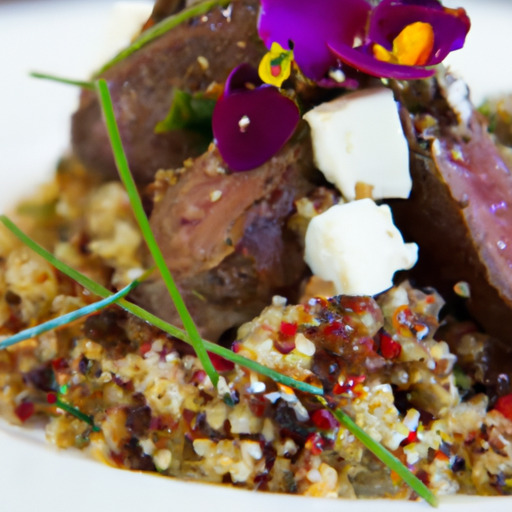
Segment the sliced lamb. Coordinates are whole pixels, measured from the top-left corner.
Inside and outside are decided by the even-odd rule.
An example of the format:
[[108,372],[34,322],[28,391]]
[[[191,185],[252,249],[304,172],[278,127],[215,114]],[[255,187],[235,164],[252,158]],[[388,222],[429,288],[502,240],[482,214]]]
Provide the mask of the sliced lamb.
[[[221,157],[213,146],[180,175],[176,184],[168,184],[166,180],[173,181],[175,176],[170,173],[164,174],[156,184],[159,191],[151,217],[152,229],[187,305],[202,334],[212,340],[216,340],[227,330],[253,318],[270,302],[273,295],[280,294],[292,299],[298,299],[300,283],[307,271],[303,258],[302,242],[286,225],[288,218],[295,211],[294,201],[311,191],[313,186],[306,177],[313,167],[310,147],[308,141],[296,141],[290,143],[266,164],[249,172],[227,174]],[[175,324],[180,324],[176,311],[162,282],[158,280],[140,285],[135,296],[137,301],[159,316]]]
[[[139,183],[144,184],[151,182],[157,169],[179,168],[187,157],[199,155],[204,149],[203,139],[195,132],[184,130],[176,130],[164,133],[155,133],[155,126],[166,117],[172,102],[173,90],[180,89],[190,93],[205,91],[213,84],[222,84],[237,63],[247,62],[256,66],[266,50],[258,37],[256,28],[259,5],[258,0],[234,0],[228,11],[216,7],[206,15],[184,22],[101,74],[107,80],[113,100],[116,116],[132,172]],[[113,157],[95,92],[85,90],[82,94],[79,108],[72,118],[72,142],[74,152],[89,169],[98,171],[109,177],[117,176]]]
[[[453,296],[453,287],[459,282],[469,283],[470,297],[467,301],[468,310],[486,331],[508,343],[512,343],[512,176],[488,132],[483,118],[463,100],[453,108],[445,101],[452,78],[447,76],[444,86],[434,81],[411,85],[408,90],[399,91],[398,95],[404,107],[403,113],[411,150],[411,169],[413,180],[413,189],[409,200],[393,202],[393,209],[396,222],[406,237],[417,242],[420,247],[420,260],[415,270],[416,275],[424,285],[436,286],[448,297]],[[454,111],[469,107],[467,122],[460,119],[461,114]]]

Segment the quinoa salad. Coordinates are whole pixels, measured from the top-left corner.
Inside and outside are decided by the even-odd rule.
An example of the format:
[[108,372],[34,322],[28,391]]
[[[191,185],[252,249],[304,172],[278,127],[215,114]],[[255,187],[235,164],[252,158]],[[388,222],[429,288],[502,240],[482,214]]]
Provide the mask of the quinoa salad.
[[[79,106],[72,119],[71,149],[60,160],[53,178],[17,204],[0,227],[0,417],[13,425],[43,426],[47,441],[59,448],[80,449],[107,466],[256,491],[324,498],[386,498],[416,500],[453,494],[507,496],[512,492],[512,328],[504,321],[512,312],[512,281],[507,274],[508,203],[512,200],[512,103],[509,96],[492,99],[477,110],[470,102],[467,86],[435,57],[462,47],[470,23],[463,9],[446,9],[436,0],[420,6],[414,1],[321,0],[324,7],[353,20],[338,41],[319,15],[308,21],[310,2],[302,1],[296,15],[289,0],[240,0],[185,3],[159,0],[138,36],[151,38],[106,64],[82,89]],[[117,177],[118,155],[103,121],[108,118],[96,79],[105,81],[143,213],[194,325],[193,329],[169,290],[125,182]],[[72,267],[106,294],[123,293],[100,308],[97,294],[54,263]],[[378,118],[385,156],[372,161],[365,145]],[[321,49],[312,35],[305,47],[298,30],[281,28],[283,16],[292,18],[295,27],[307,23],[315,38],[324,32]],[[84,316],[68,321],[59,319],[88,307]],[[413,476],[430,494],[410,482],[399,467]],[[161,61],[168,54],[177,55],[172,66]],[[409,27],[421,49],[411,48]],[[401,26],[386,26],[392,14]],[[170,326],[166,333],[152,317]],[[49,329],[30,332],[49,321]],[[350,143],[337,143],[344,132]]]

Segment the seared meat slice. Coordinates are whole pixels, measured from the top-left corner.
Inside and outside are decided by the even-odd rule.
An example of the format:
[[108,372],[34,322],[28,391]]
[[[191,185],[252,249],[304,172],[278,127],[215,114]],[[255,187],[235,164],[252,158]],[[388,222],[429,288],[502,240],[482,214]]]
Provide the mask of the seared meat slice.
[[[487,332],[511,344],[512,342],[512,176],[487,131],[485,123],[476,111],[472,111],[467,124],[458,123],[453,111],[443,99],[443,90],[433,81],[426,88],[424,83],[412,85],[408,95],[400,92],[402,103],[414,109],[414,113],[406,112],[406,122],[411,150],[411,169],[413,180],[413,191],[408,201],[396,201],[393,205],[395,220],[406,237],[417,242],[420,247],[420,262],[415,271],[423,284],[436,286],[449,298],[452,288],[459,280],[469,283],[471,295],[467,302],[469,311]],[[433,130],[431,118],[427,119],[427,115],[437,119],[437,125]],[[429,90],[430,100],[419,98]],[[421,125],[430,127],[421,133]]]
[[[223,160],[213,146],[184,171],[175,185],[165,185],[165,175],[156,184],[159,193],[151,217],[151,227],[186,303],[203,336],[215,341],[227,330],[253,318],[268,304],[275,293],[298,299],[299,285],[307,270],[303,257],[302,243],[286,226],[287,219],[294,211],[294,201],[306,195],[314,187],[306,177],[313,167],[310,147],[307,141],[291,142],[267,163],[254,170],[241,173],[226,174]],[[136,291],[135,300],[159,316],[175,324],[181,324],[162,281],[143,283]]]
[[183,9],[186,5],[186,0],[156,0],[149,20],[146,26],[150,26],[156,23],[167,17],[176,13]]
[[[106,71],[101,76],[108,81],[121,134],[131,168],[137,182],[144,184],[151,182],[157,170],[181,167],[185,159],[191,156],[197,156],[204,151],[203,139],[196,133],[183,130],[154,134],[156,124],[165,118],[172,102],[172,94],[175,87],[190,93],[205,91],[213,83],[222,84],[236,64],[244,62],[257,65],[265,49],[258,37],[256,28],[259,5],[258,0],[234,0],[229,11],[216,8],[206,15],[181,24]],[[96,95],[93,91],[83,91],[79,107],[72,120],[72,143],[74,152],[88,168],[97,170],[109,177],[117,176],[113,158]]]

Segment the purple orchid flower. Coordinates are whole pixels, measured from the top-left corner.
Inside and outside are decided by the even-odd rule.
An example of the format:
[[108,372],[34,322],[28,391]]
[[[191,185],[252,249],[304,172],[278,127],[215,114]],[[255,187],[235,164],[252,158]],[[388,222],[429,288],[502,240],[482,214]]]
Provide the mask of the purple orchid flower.
[[371,10],[371,5],[365,0],[261,0],[261,8],[258,27],[259,36],[270,50],[272,42],[277,42],[284,48],[288,48],[291,42],[293,46],[295,61],[305,76],[317,82],[324,80],[329,70],[339,68],[339,63],[337,58],[329,49],[326,43],[352,45],[356,38],[363,38],[365,30]]
[[300,119],[299,111],[295,102],[282,94],[278,88],[264,84],[259,78],[257,70],[245,63],[233,69],[226,82],[224,92],[217,102],[212,116],[212,129],[220,154],[233,171],[244,171],[256,168],[264,163],[280,150],[292,135]]
[[[261,13],[259,23],[259,35],[268,47],[276,40],[283,46],[293,43],[295,60],[304,75],[320,83],[326,78],[326,73],[335,66],[342,69],[352,68],[370,75],[382,78],[411,79],[426,78],[436,73],[432,67],[439,63],[452,51],[462,47],[471,24],[463,9],[445,9],[438,0],[384,0],[374,7],[366,0],[261,0]],[[429,31],[428,43],[422,43],[422,58],[413,64],[400,62],[400,54],[396,55],[394,45],[404,29],[410,29],[414,36],[417,22]],[[375,52],[376,48],[382,48],[380,55]]]
[[[470,21],[463,9],[445,9],[437,0],[384,0],[372,10],[367,37],[364,44],[356,48],[333,41],[328,41],[329,48],[342,62],[367,74],[383,78],[410,79],[426,78],[433,75],[436,71],[433,67],[441,62],[449,53],[462,47],[470,27]],[[430,25],[433,32],[433,46],[428,57],[419,65],[404,65],[399,63],[385,62],[376,58],[373,51],[374,45],[379,45],[392,52],[395,39],[407,27],[411,26],[417,22]]]

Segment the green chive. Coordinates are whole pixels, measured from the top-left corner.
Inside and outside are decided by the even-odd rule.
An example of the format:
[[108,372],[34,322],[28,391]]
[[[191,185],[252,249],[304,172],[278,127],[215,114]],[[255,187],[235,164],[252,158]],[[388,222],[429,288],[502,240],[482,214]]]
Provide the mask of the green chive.
[[94,87],[94,82],[86,81],[82,81],[59,77],[53,75],[36,72],[31,72],[29,76],[40,79],[48,80],[64,84],[77,86],[86,89],[94,90],[95,86]]
[[376,441],[356,424],[345,412],[340,409],[332,410],[324,398],[318,397],[323,406],[333,414],[341,425],[348,429],[360,442],[390,469],[400,476],[404,482],[408,485],[422,498],[428,503],[434,507],[438,507],[438,502],[436,497],[421,480],[418,479],[405,465],[383,446]]
[[61,400],[57,394],[53,393],[48,393],[48,403],[57,407],[61,409],[82,421],[83,421],[91,426],[94,432],[100,432],[101,428],[95,425],[92,418],[73,406]]
[[134,53],[141,48],[182,23],[192,18],[200,16],[205,14],[212,10],[215,6],[223,7],[229,4],[233,0],[207,0],[183,10],[176,14],[166,18],[140,34],[133,42],[105,64],[102,67],[94,76],[97,76]]
[[121,179],[124,184],[133,210],[143,236],[172,299],[186,331],[189,335],[192,345],[205,371],[216,387],[219,377],[208,355],[194,322],[187,309],[182,297],[166,264],[165,259],[157,243],[152,231],[136,186],[130,171],[116,121],[112,102],[107,83],[104,79],[99,79],[96,86],[114,157]]
[[38,325],[19,332],[16,334],[7,338],[0,342],[0,350],[13,345],[24,340],[35,337],[43,333],[70,323],[78,319],[98,311],[106,307],[124,297],[136,286],[143,280],[148,272],[147,272],[140,278],[135,280],[125,287],[116,293],[97,302],[91,304]]
[[[0,220],[17,238],[60,271],[96,295],[102,297],[109,297],[112,293],[107,289],[64,263],[25,234],[5,215],[0,215]],[[226,348],[211,342],[202,340],[207,350],[220,356],[234,363],[254,371],[275,381],[304,392],[315,395],[323,395],[323,389],[291,378],[252,360],[237,354]],[[188,335],[182,330],[168,323],[125,299],[118,299],[117,304],[125,310],[176,338],[188,344],[192,344]]]

